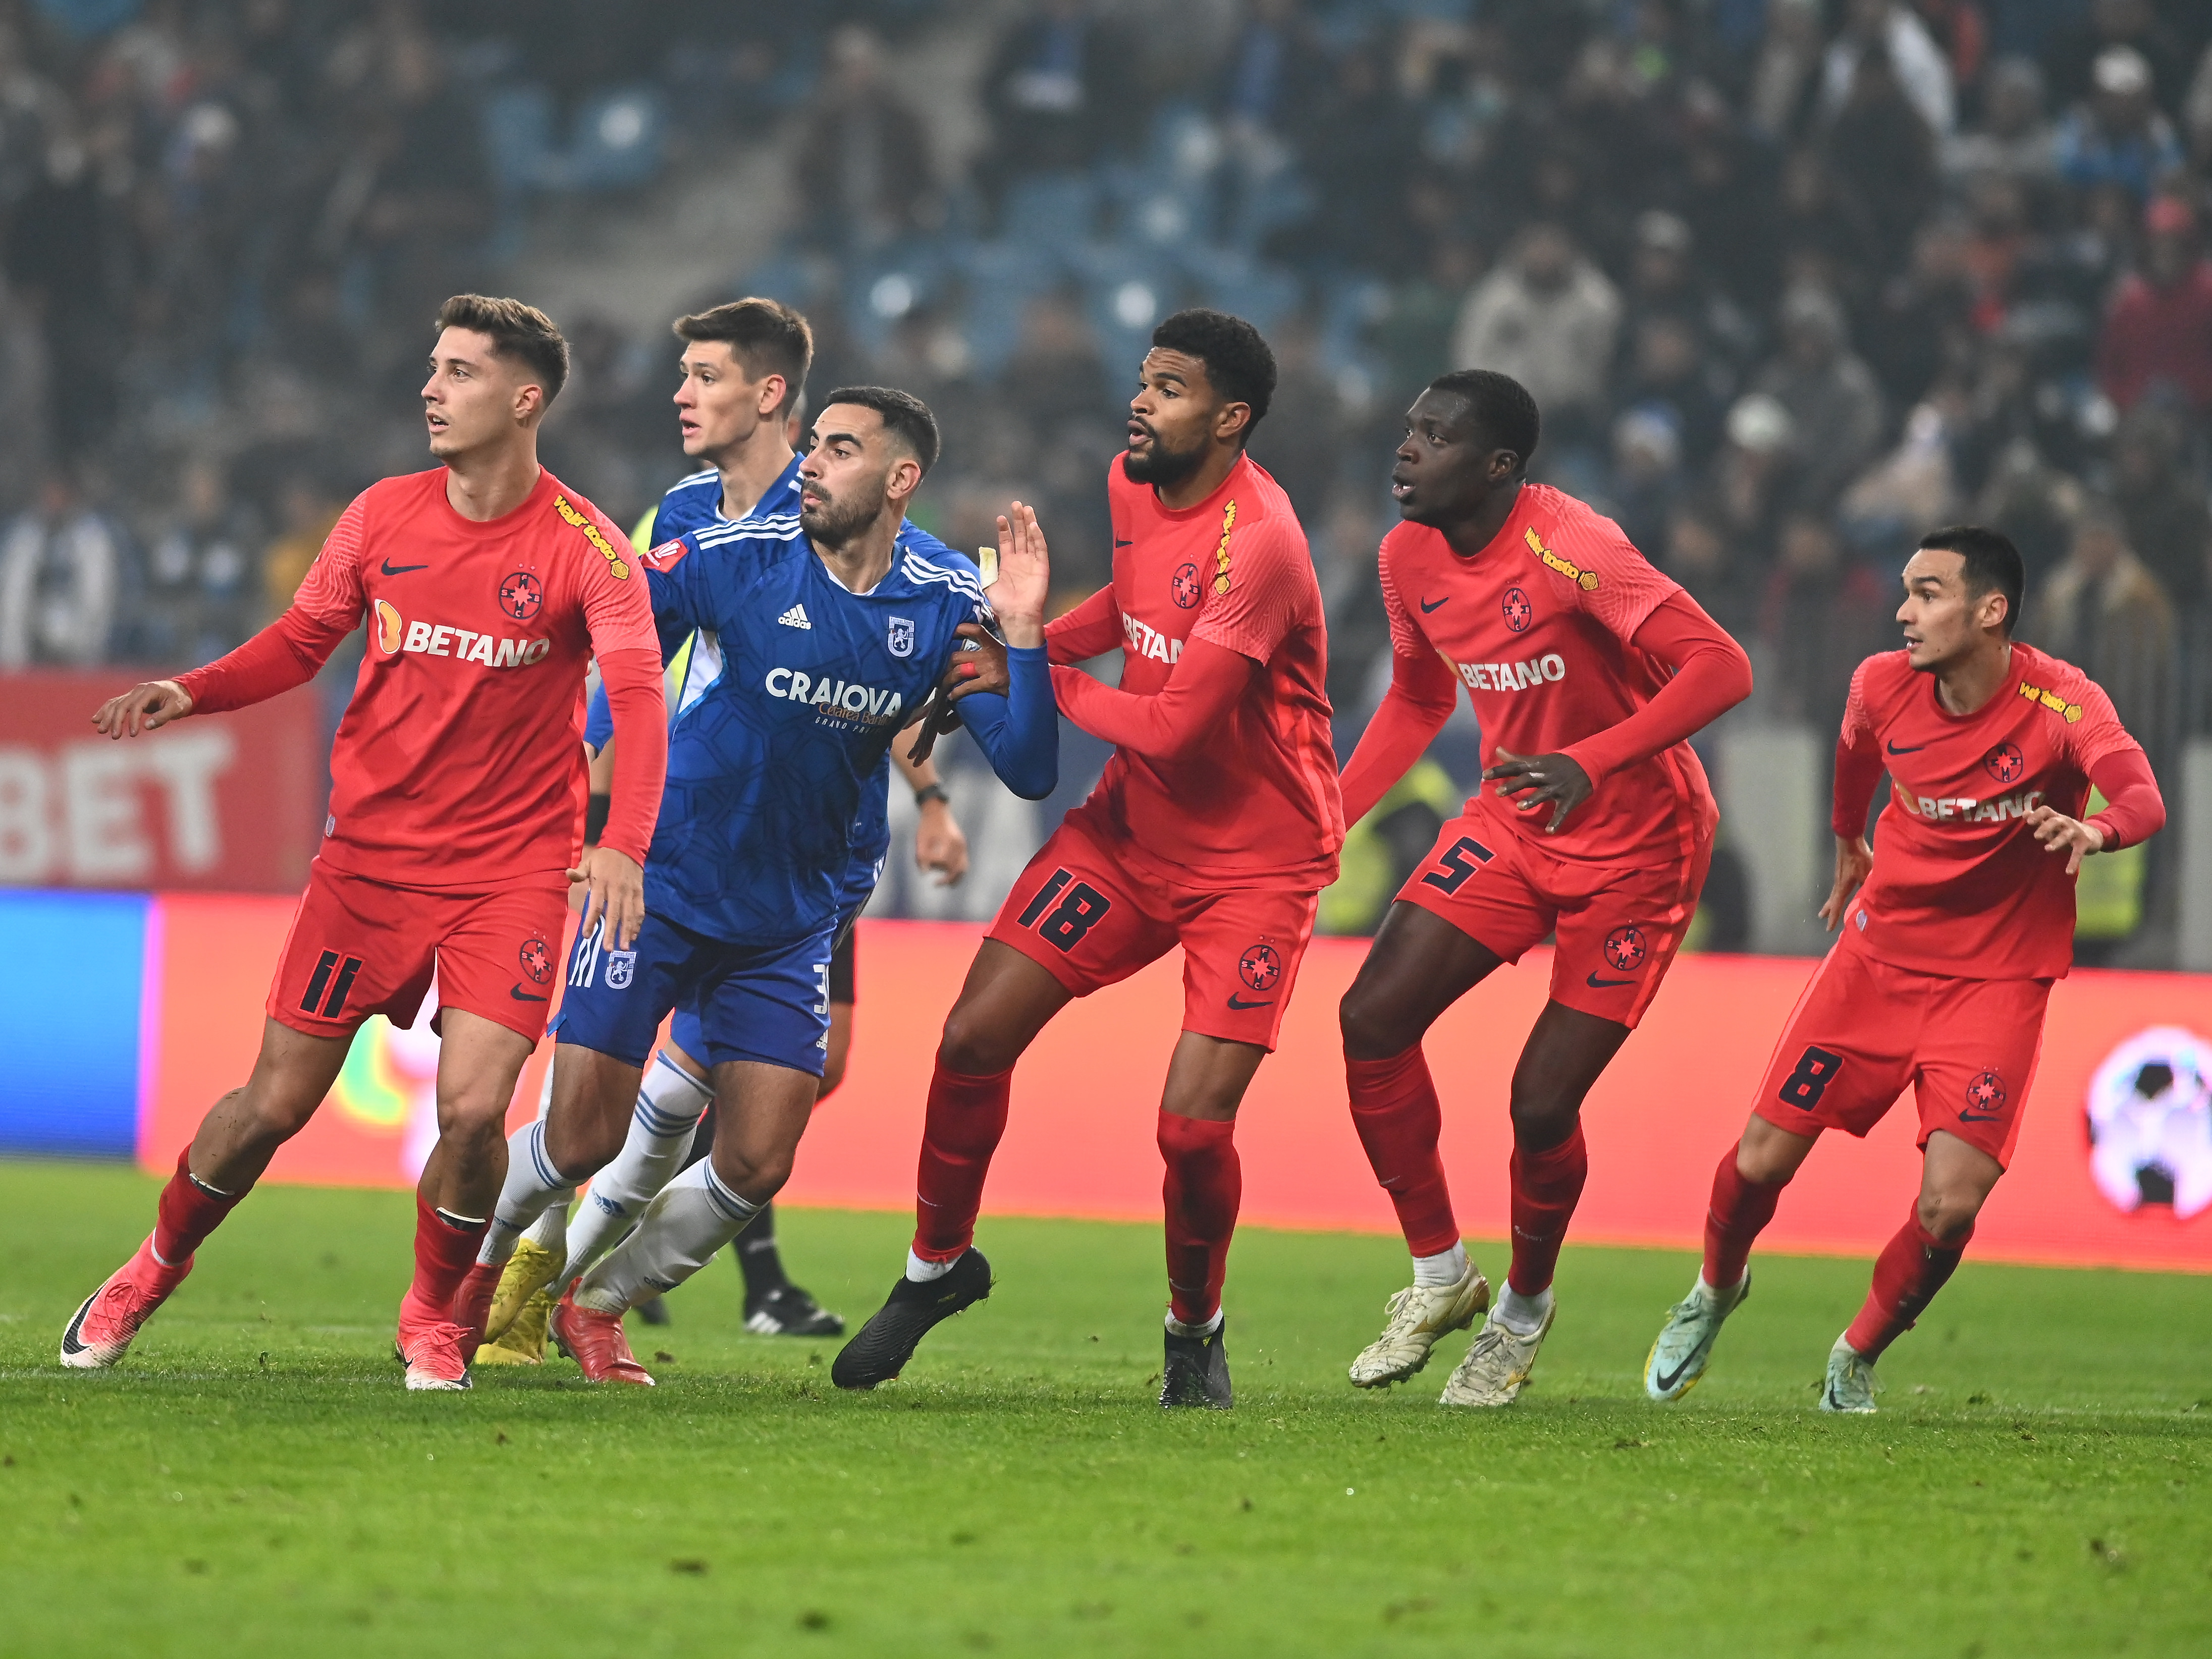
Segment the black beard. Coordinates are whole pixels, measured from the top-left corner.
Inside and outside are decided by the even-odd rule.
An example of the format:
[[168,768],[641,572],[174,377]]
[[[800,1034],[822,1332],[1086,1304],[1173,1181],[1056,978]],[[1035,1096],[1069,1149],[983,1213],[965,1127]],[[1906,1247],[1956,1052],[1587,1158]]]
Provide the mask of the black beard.
[[1194,473],[1203,463],[1206,451],[1202,441],[1187,451],[1178,452],[1167,448],[1161,439],[1154,434],[1150,453],[1141,459],[1135,452],[1125,450],[1122,465],[1125,475],[1132,483],[1149,484],[1156,489],[1176,484]]
[[842,502],[832,497],[816,506],[801,507],[800,526],[812,540],[830,549],[841,550],[873,525],[882,514],[881,502],[868,507],[858,502]]

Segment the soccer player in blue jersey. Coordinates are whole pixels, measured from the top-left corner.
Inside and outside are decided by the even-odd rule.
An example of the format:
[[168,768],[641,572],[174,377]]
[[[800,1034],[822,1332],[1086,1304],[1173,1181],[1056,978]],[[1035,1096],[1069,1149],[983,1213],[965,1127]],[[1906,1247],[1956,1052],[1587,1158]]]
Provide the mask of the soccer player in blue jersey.
[[[902,530],[903,511],[938,452],[936,423],[919,399],[881,387],[832,393],[799,471],[801,536],[774,535],[743,520],[688,532],[646,557],[663,651],[698,630],[671,732],[672,776],[647,865],[647,924],[629,951],[616,951],[595,932],[580,937],[570,959],[549,1115],[516,1133],[487,1253],[496,1263],[554,1200],[616,1154],[659,1021],[679,1005],[695,1007],[719,1108],[713,1152],[662,1189],[629,1238],[568,1288],[551,1326],[592,1381],[651,1382],[628,1351],[620,1321],[629,1305],[681,1282],[738,1232],[784,1182],[815,1097],[826,1046],[830,948],[848,903],[855,821],[894,736],[936,685],[966,626],[988,616],[975,568],[948,552],[924,553]],[[1000,777],[1026,798],[1042,799],[1056,782],[1056,717],[1041,641],[1048,569],[1033,538],[1008,538],[994,593],[1011,656],[1008,693],[965,698],[962,720]]]

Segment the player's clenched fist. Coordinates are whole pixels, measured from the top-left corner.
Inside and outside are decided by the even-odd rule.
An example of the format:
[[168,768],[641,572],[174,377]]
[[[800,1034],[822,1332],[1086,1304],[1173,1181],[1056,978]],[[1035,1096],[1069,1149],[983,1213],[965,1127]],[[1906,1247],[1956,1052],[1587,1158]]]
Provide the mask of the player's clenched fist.
[[629,949],[645,919],[641,866],[625,854],[602,844],[586,855],[582,866],[567,872],[569,881],[585,883],[586,896],[579,937],[589,937],[595,921],[604,919],[604,935],[616,950]]
[[191,714],[194,705],[192,696],[174,679],[141,684],[103,703],[92,718],[96,730],[112,739],[153,730]]

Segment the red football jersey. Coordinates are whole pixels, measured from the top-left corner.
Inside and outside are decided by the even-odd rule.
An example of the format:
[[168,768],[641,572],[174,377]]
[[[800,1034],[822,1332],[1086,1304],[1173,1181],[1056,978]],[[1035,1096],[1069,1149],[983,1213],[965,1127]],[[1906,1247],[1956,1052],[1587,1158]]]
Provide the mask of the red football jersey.
[[[1465,686],[1480,728],[1484,767],[1501,747],[1523,757],[1561,751],[1618,724],[1650,702],[1671,672],[1629,642],[1650,614],[1680,588],[1642,556],[1614,523],[1554,488],[1523,484],[1512,514],[1494,539],[1472,558],[1457,556],[1439,530],[1407,522],[1392,530],[1380,545],[1380,577],[1396,653],[1409,657],[1436,651]],[[1719,816],[1703,769],[1686,741],[1607,775],[1555,836],[1545,833],[1550,810],[1522,813],[1493,790],[1479,787],[1467,807],[1528,837],[1555,858],[1607,865],[1688,859],[1698,839],[1711,836]]]
[[1841,732],[1844,744],[1880,762],[1893,779],[1892,798],[1875,823],[1872,872],[1847,912],[1847,939],[1883,962],[1924,973],[1978,979],[2063,977],[2071,965],[2075,879],[2065,874],[2066,856],[2043,848],[2022,820],[2045,803],[2071,818],[2082,817],[2091,768],[2107,755],[2141,748],[2123,726],[2106,693],[2074,666],[2015,642],[2005,688],[1971,715],[1952,715],[1939,705],[1934,676],[1912,671],[1904,650],[1869,657],[1855,672]]
[[349,630],[368,615],[367,653],[331,752],[332,794],[320,856],[337,868],[399,886],[487,888],[566,870],[575,862],[588,781],[582,746],[586,665],[592,655],[627,648],[659,651],[646,580],[626,538],[599,511],[545,471],[522,506],[482,524],[462,517],[447,501],[441,467],[372,484],[346,508],[294,602],[319,622]]
[[1188,882],[1243,888],[1318,889],[1334,880],[1344,831],[1326,684],[1326,635],[1322,604],[1305,536],[1283,490],[1261,467],[1243,457],[1206,500],[1180,512],[1164,507],[1152,487],[1128,481],[1118,457],[1109,469],[1109,497],[1115,546],[1112,591],[1126,652],[1121,689],[1142,696],[1162,690],[1188,640],[1206,640],[1265,665],[1213,739],[1184,762],[1153,761],[1117,747],[1085,808],[1138,856],[1164,860],[1171,877]]

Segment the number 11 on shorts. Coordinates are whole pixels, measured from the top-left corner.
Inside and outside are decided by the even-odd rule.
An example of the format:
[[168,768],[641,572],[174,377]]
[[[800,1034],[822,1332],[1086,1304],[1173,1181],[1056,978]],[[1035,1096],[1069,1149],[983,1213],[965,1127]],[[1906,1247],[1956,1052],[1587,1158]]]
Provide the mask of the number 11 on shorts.
[[1075,878],[1072,872],[1063,867],[1056,870],[1017,919],[1019,926],[1036,928],[1040,936],[1064,953],[1071,951],[1111,907],[1111,900],[1088,884]]

